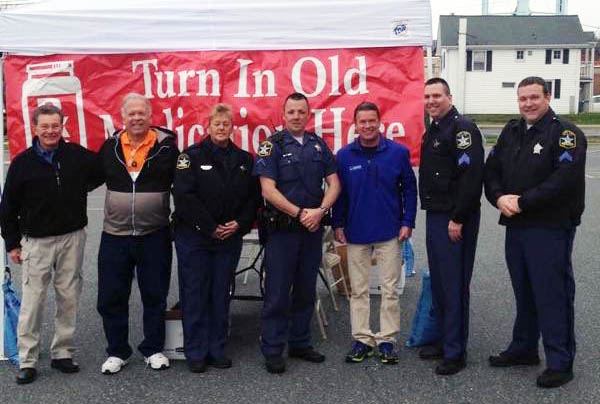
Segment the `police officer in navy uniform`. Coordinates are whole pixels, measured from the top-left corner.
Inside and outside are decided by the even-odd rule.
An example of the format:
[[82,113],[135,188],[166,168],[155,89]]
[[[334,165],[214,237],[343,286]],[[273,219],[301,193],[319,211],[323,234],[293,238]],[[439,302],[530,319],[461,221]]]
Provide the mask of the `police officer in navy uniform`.
[[225,104],[217,104],[211,109],[208,130],[209,136],[199,143],[188,148],[178,157],[173,190],[175,205],[176,236],[175,241],[178,260],[180,296],[183,319],[184,351],[189,369],[196,373],[204,372],[207,365],[217,368],[230,368],[233,362],[223,354],[228,332],[230,289],[241,252],[243,235],[250,231],[255,218],[260,199],[258,180],[252,175],[253,159],[250,154],[238,148],[230,139],[233,130],[232,113],[231,107]]
[[486,162],[485,177],[485,191],[487,199],[501,211],[500,224],[506,226],[505,256],[516,300],[516,315],[511,343],[505,351],[489,358],[490,366],[507,367],[518,365],[539,365],[538,342],[541,333],[548,368],[536,379],[539,387],[557,387],[572,380],[575,351],[574,318],[574,300],[575,288],[571,258],[575,229],[580,223],[584,205],[586,138],[576,126],[557,116],[549,106],[551,95],[541,77],[529,77],[520,81],[517,92],[521,119],[509,121],[501,133],[496,146],[490,153]]
[[482,189],[484,158],[481,133],[473,122],[460,114],[452,104],[452,98],[447,82],[440,78],[432,78],[425,83],[425,107],[433,121],[423,139],[419,175],[419,189],[421,208],[426,210],[426,245],[431,278],[434,311],[440,330],[440,340],[421,349],[419,356],[423,359],[444,359],[435,369],[435,373],[442,375],[452,375],[463,369],[466,365],[469,318],[470,283],[474,262],[480,219],[480,201]]
[[[308,100],[303,94],[293,93],[285,99],[283,111],[284,130],[275,134],[260,144],[254,172],[260,179],[262,194],[267,204],[266,209],[273,225],[268,227],[265,256],[266,262],[265,294],[262,315],[261,350],[266,359],[266,369],[273,374],[285,372],[285,362],[282,355],[287,342],[289,356],[317,363],[325,361],[325,357],[312,348],[310,334],[310,322],[314,309],[317,277],[322,255],[322,227],[321,220],[334,203],[340,191],[334,158],[327,144],[315,134],[304,130],[310,116]],[[328,184],[323,192],[323,179]]]

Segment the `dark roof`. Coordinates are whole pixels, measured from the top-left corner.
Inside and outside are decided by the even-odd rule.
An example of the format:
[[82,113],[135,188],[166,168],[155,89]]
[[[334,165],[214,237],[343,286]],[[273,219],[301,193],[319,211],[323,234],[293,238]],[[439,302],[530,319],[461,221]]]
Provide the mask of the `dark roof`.
[[592,31],[587,31],[583,33],[585,37],[590,42],[597,42],[595,35],[596,34]]
[[467,46],[480,45],[489,45],[493,46],[504,45],[567,45],[586,44],[590,41],[588,35],[583,32],[578,15],[515,16],[500,16],[496,15],[474,16],[441,15],[439,26],[439,46],[458,46],[458,31],[460,18],[467,18]]

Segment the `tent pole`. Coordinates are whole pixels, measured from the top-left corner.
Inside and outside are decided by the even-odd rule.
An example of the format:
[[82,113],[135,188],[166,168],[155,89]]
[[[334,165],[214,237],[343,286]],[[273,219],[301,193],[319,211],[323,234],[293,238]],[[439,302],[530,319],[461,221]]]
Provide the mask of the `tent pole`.
[[[4,118],[3,112],[4,110],[4,87],[3,66],[4,58],[0,56],[0,184],[2,184],[2,190],[4,187],[4,141],[5,137]],[[6,360],[4,349],[4,294],[3,287],[0,287],[0,303],[3,307],[0,311],[0,360]],[[0,264],[1,274],[0,279],[4,284],[6,262],[5,261],[5,247],[4,242],[0,241]]]

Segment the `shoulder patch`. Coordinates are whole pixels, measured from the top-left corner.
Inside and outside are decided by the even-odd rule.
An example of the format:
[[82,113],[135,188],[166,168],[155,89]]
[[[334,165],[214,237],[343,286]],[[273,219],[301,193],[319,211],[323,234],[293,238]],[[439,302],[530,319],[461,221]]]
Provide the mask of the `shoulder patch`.
[[472,142],[471,133],[467,131],[461,131],[456,134],[456,144],[458,149],[465,149],[469,148],[472,144]]
[[266,140],[260,144],[257,153],[260,157],[265,157],[270,156],[272,151],[273,145],[270,141]]
[[576,135],[573,131],[569,130],[564,130],[561,134],[559,138],[559,146],[564,149],[572,149],[576,147]]
[[179,155],[177,160],[176,167],[179,170],[181,170],[190,168],[191,164],[191,163],[190,159],[188,155],[184,153],[183,153]]

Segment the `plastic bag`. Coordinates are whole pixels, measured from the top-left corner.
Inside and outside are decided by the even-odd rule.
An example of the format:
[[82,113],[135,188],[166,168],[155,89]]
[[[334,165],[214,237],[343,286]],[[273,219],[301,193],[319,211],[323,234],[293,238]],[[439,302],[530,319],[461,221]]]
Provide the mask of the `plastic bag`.
[[414,269],[414,251],[412,243],[409,238],[403,244],[403,265],[405,272],[405,277],[411,277],[417,273]]
[[18,365],[19,363],[17,343],[17,326],[21,302],[13,286],[9,267],[4,270],[6,272],[3,284],[4,298],[4,355],[12,363]]
[[434,315],[432,302],[431,281],[429,271],[425,269],[422,272],[421,293],[413,320],[411,334],[405,345],[409,347],[416,347],[431,344],[439,340],[440,336],[439,327]]

